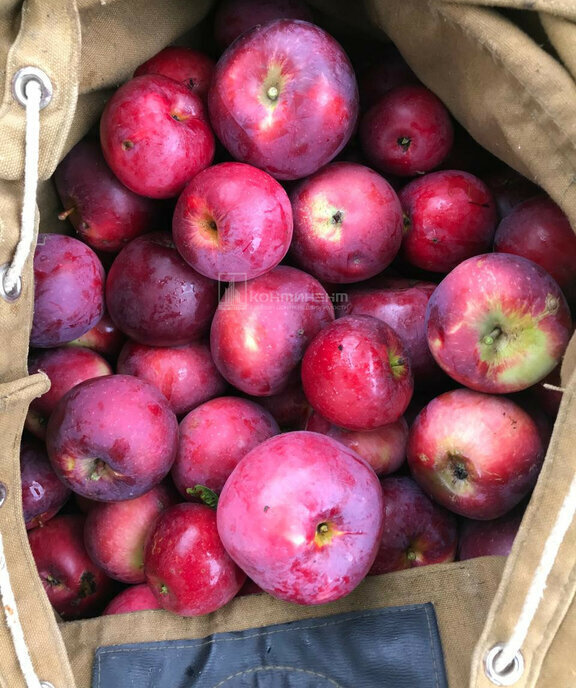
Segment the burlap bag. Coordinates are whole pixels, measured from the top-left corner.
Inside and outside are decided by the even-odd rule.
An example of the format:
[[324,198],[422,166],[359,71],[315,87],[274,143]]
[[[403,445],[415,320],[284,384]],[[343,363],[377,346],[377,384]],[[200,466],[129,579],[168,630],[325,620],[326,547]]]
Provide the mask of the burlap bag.
[[[27,376],[26,364],[33,303],[32,260],[27,259],[21,296],[11,303],[0,298],[0,481],[8,492],[0,510],[0,533],[24,636],[36,674],[56,688],[89,688],[94,649],[115,643],[194,638],[224,630],[233,630],[344,611],[432,601],[437,612],[450,688],[487,688],[493,685],[485,676],[482,658],[496,642],[507,640],[515,627],[548,536],[575,472],[576,404],[575,387],[576,340],[572,344],[562,366],[563,401],[545,464],[513,550],[508,559],[494,557],[407,571],[368,580],[348,598],[322,608],[302,608],[262,597],[237,599],[217,613],[198,619],[185,619],[160,611],[64,623],[57,621],[40,584],[28,546],[20,505],[19,443],[28,403],[48,387],[44,375]],[[394,41],[419,77],[442,98],[458,121],[488,150],[543,187],[576,224],[576,0],[460,0],[451,2],[412,0],[367,0],[363,2],[315,2],[341,21],[376,36],[385,34]],[[208,0],[0,0],[0,82],[4,82],[0,115],[0,265],[11,260],[19,238],[25,146],[25,113],[11,93],[12,76],[23,66],[38,66],[51,78],[54,91],[51,103],[41,113],[39,179],[48,180],[60,159],[97,120],[109,90],[128,78],[139,63],[196,26],[211,8]],[[561,688],[576,685],[576,604],[576,522],[567,531],[551,571],[544,594],[521,648],[527,666],[516,687]],[[14,609],[4,601],[5,613],[0,621],[0,688],[26,687],[8,628]],[[50,231],[55,205],[49,182],[41,182],[38,205],[40,229]],[[202,28],[189,38],[202,42]],[[540,36],[535,41],[521,26]]]

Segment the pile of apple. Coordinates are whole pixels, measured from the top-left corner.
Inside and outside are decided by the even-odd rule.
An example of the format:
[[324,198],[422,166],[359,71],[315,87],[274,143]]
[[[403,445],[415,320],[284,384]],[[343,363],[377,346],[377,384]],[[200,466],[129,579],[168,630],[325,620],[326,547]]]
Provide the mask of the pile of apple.
[[[509,550],[544,457],[559,399],[557,371],[572,332],[570,305],[576,299],[576,237],[561,210],[528,181],[501,167],[480,178],[466,166],[461,135],[441,101],[418,81],[393,47],[379,50],[377,63],[357,75],[339,42],[312,21],[310,10],[300,1],[227,0],[216,12],[217,43],[226,48],[218,61],[185,47],[169,47],[147,62],[109,100],[101,118],[99,139],[82,140],[59,165],[54,180],[67,217],[79,237],[41,233],[34,260],[35,302],[29,370],[46,372],[52,388],[30,405],[21,452],[24,515],[37,568],[53,606],[66,619],[160,607],[186,616],[212,613],[242,591],[258,589],[300,604],[321,604],[347,595],[368,575]],[[484,153],[472,144],[472,162]]]

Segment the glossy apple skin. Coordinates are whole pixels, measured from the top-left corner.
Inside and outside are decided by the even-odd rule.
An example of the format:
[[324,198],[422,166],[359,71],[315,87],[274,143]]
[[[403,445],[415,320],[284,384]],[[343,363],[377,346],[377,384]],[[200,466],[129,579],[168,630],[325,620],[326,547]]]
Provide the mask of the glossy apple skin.
[[206,100],[215,67],[215,62],[211,57],[197,50],[181,46],[168,46],[138,67],[134,73],[134,77],[150,74],[163,75],[181,83],[202,99]]
[[563,291],[567,299],[572,303],[576,302],[576,281],[573,268],[576,264],[576,235],[563,211],[550,199],[544,196],[537,196],[517,204],[499,224],[494,240],[494,251],[519,255],[536,263],[546,270],[556,281]]
[[104,309],[104,270],[94,251],[76,238],[60,235],[39,233],[34,259],[34,313],[30,341],[31,347],[48,348],[62,345],[80,336],[92,328],[101,319]]
[[427,565],[454,561],[458,542],[458,532],[456,516],[432,501],[411,478],[404,476],[384,478],[381,482],[383,501],[384,527],[379,549],[374,563],[370,571],[372,575]]
[[430,173],[410,182],[400,191],[399,196],[404,214],[404,231],[401,254],[404,260],[417,267],[433,272],[447,273],[464,260],[490,250],[496,228],[497,214],[495,201],[489,189],[480,179],[469,173],[456,170],[445,170]]
[[[218,62],[208,100],[211,123],[219,139],[235,159],[251,164],[282,180],[298,179],[312,174],[335,157],[344,147],[352,135],[358,115],[358,92],[353,69],[346,55],[336,40],[316,25],[297,20],[280,19],[262,26],[257,26],[244,34],[227,49]],[[271,87],[277,90],[274,98],[267,96]]]
[[255,26],[265,24],[272,21],[283,18],[297,19],[309,22],[313,22],[312,12],[303,0],[225,0],[218,4],[214,19],[214,33],[217,44],[226,49],[239,36]]
[[324,327],[334,320],[334,309],[328,295],[319,282],[311,276],[295,268],[284,266],[280,266],[255,279],[229,287],[218,306],[211,327],[211,349],[216,365],[224,378],[242,392],[255,396],[266,396],[279,393],[288,384],[310,341]]
[[148,346],[178,346],[187,344],[207,333],[217,302],[217,284],[198,273],[181,258],[168,234],[154,232],[138,238],[125,247],[116,258],[108,274],[106,285],[106,299],[108,311],[114,323],[133,340]]
[[528,494],[535,484],[545,454],[540,433],[535,422],[519,405],[504,397],[484,394],[466,389],[458,389],[443,394],[430,402],[419,414],[410,429],[407,452],[408,464],[414,478],[426,493],[438,503],[456,513],[474,519],[487,520],[499,517],[513,508]]
[[47,432],[47,449],[52,464],[57,474],[64,483],[81,495],[97,501],[118,501],[135,498],[147,492],[160,482],[169,472],[176,454],[178,427],[176,417],[162,394],[149,383],[127,375],[114,375],[85,381],[68,392],[60,401],[51,415]]
[[147,537],[153,526],[156,519],[163,510],[179,501],[176,494],[163,484],[155,486],[148,492],[137,498],[123,501],[95,504],[87,514],[84,530],[84,541],[89,557],[110,577],[125,583],[134,584],[145,582],[144,565],[144,549]]
[[305,425],[305,430],[326,435],[334,439],[355,452],[367,461],[377,475],[387,475],[396,471],[404,463],[408,436],[408,424],[403,417],[392,423],[373,430],[361,431],[351,431],[335,426],[316,412],[312,412]]
[[21,443],[20,458],[21,483],[23,512],[26,529],[29,530],[47,522],[56,515],[68,499],[71,493],[68,487],[58,478],[51,465],[44,446],[39,441],[23,438]]
[[361,72],[358,79],[359,87],[360,102],[363,109],[367,110],[375,104],[387,93],[393,88],[411,84],[420,84],[419,80],[410,68],[394,45],[390,43],[378,47],[378,61]]
[[123,348],[118,358],[117,373],[132,375],[153,384],[166,398],[175,414],[179,416],[183,415],[212,398],[224,393],[228,385],[218,371],[213,361],[208,345],[203,342],[195,342],[181,347],[150,347],[129,340]]
[[91,561],[84,547],[83,537],[84,517],[80,515],[62,515],[54,518],[41,527],[29,531],[28,538],[33,557],[49,601],[63,619],[68,620],[93,617],[99,615],[116,591],[115,584],[102,570]]
[[149,586],[144,583],[142,584],[129,586],[113,598],[102,612],[102,616],[127,613],[148,610],[156,610],[161,608]]
[[56,405],[65,393],[84,380],[112,374],[113,370],[107,361],[94,351],[84,348],[67,346],[33,352],[30,356],[28,362],[28,370],[31,375],[41,371],[47,375],[51,383],[50,389],[40,397],[33,400],[30,405],[25,422],[25,428],[41,439],[46,437],[46,426],[50,416]]
[[183,616],[196,616],[210,613],[222,607],[238,593],[246,578],[245,574],[234,562],[226,551],[218,534],[216,522],[216,511],[202,504],[183,503],[167,508],[159,517],[147,542],[145,553],[145,567],[147,582],[159,603],[163,608]]
[[173,238],[177,249],[186,262],[201,274],[214,280],[229,281],[240,281],[254,278],[277,266],[287,253],[292,237],[292,208],[287,193],[275,179],[265,172],[245,163],[229,162],[212,166],[196,175],[186,187],[178,199],[173,218]]
[[474,390],[490,393],[508,393],[525,389],[545,377],[558,363],[565,351],[572,331],[571,315],[565,298],[556,282],[539,266],[527,259],[509,254],[495,253],[477,256],[460,263],[438,286],[429,300],[426,317],[427,340],[432,354],[441,368],[456,381]]
[[260,406],[250,400],[234,397],[221,397],[207,402],[193,410],[182,420],[179,430],[179,443],[177,455],[171,473],[175,485],[182,496],[188,500],[193,501],[195,497],[187,491],[198,485],[204,486],[218,493],[237,464],[249,451],[262,442],[280,432],[278,425],[272,416]]
[[326,327],[314,338],[304,355],[302,362],[302,381],[305,394],[313,409],[332,423],[348,430],[371,430],[398,420],[407,408],[413,392],[413,380],[409,358],[405,345],[391,327],[384,322],[368,316],[345,316]]
[[429,350],[426,337],[425,316],[428,302],[437,285],[433,283],[403,278],[381,278],[375,286],[358,287],[348,290],[346,300],[338,310],[337,316],[352,315],[363,315],[378,318],[392,327],[402,340],[407,350],[416,384],[436,383],[440,372]]
[[106,311],[95,326],[87,332],[76,339],[69,342],[69,346],[76,346],[90,349],[101,355],[109,361],[115,361],[126,339],[124,334],[112,321]]
[[499,518],[487,521],[482,521],[463,519],[460,524],[458,560],[464,560],[482,556],[507,556],[511,551],[515,538],[520,527],[523,515],[523,509],[515,509]]
[[407,85],[392,89],[365,113],[360,122],[359,135],[362,148],[369,164],[385,174],[393,174],[404,177],[430,171],[441,164],[451,150],[454,135],[450,115],[440,100],[430,91],[423,86]]
[[489,172],[482,176],[485,182],[491,190],[495,199],[500,218],[504,218],[518,204],[541,193],[541,188],[511,168],[504,166],[496,170]]
[[299,266],[321,280],[337,283],[349,283],[365,280],[383,271],[392,261],[398,252],[402,239],[402,210],[396,192],[384,178],[369,168],[355,163],[337,162],[328,165],[298,184],[290,196],[294,211],[294,237],[291,249],[291,255]]
[[[309,432],[291,432],[271,438],[254,449],[238,464],[224,487],[217,507],[218,531],[228,552],[253,581],[265,591],[281,599],[302,604],[321,604],[341,598],[353,590],[365,576],[374,560],[382,531],[382,494],[377,477],[368,464],[355,453],[329,437]],[[323,536],[319,532],[323,526],[328,532]]]
[[68,218],[81,239],[94,249],[109,252],[117,252],[132,239],[150,230],[158,217],[158,206],[154,201],[138,195],[126,188],[117,178],[105,162],[100,146],[96,141],[83,140],[78,143],[58,165],[53,178],[61,201],[64,207],[64,215]]
[[215,151],[215,140],[209,125],[202,100],[186,86],[164,76],[150,74],[133,78],[118,88],[107,103],[100,121],[100,137],[103,153],[107,163],[121,182],[135,193],[152,198],[170,198],[178,195],[193,176],[211,164]]

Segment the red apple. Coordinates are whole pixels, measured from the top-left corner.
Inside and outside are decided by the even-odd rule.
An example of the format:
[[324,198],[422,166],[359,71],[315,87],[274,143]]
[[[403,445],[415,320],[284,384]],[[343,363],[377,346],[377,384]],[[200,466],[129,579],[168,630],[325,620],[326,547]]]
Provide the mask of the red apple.
[[24,438],[21,443],[20,454],[20,468],[23,512],[26,529],[29,530],[45,523],[57,514],[70,496],[70,490],[57,476],[50,463],[45,448],[41,443],[34,440]]
[[156,74],[168,77],[183,84],[200,97],[205,100],[210,86],[215,66],[215,62],[207,55],[197,50],[181,46],[168,46],[138,67],[134,73],[134,77],[150,74]]
[[326,166],[302,182],[292,191],[290,196],[294,211],[294,238],[291,249],[291,254],[296,263],[319,279],[335,283],[347,283],[365,280],[378,274],[390,264],[398,252],[402,239],[402,210],[396,193],[386,180],[368,167],[354,163],[338,162]]
[[217,284],[198,273],[185,263],[176,250],[169,235],[157,232],[137,238],[125,247],[116,258],[109,272],[106,284],[106,298],[108,311],[115,324],[126,334],[139,343],[150,346],[178,346],[187,344],[207,333],[217,302]]
[[163,395],[149,383],[127,375],[114,375],[85,381],[68,392],[60,401],[51,415],[47,432],[47,449],[53,466],[61,480],[80,495],[99,501],[117,501],[136,498],[160,483],[170,470],[176,454],[178,428],[176,418]]
[[495,199],[500,218],[504,218],[513,208],[521,202],[533,197],[542,192],[541,189],[535,184],[511,168],[506,166],[502,166],[497,169],[488,173],[483,176],[485,182],[491,190]]
[[306,273],[288,266],[280,266],[265,274],[244,283],[231,284],[218,305],[211,327],[211,349],[216,365],[223,376],[240,391],[255,396],[265,396],[279,393],[288,384],[310,341],[320,330],[334,319],[334,310],[328,295],[319,282]]
[[280,184],[266,172],[242,163],[230,162],[212,166],[195,176],[182,193],[176,206],[173,221],[173,236],[175,245],[183,259],[202,275],[219,281],[240,281],[255,278],[278,265],[287,253],[292,237],[292,210],[288,196]]
[[49,601],[61,617],[66,620],[85,618],[99,615],[115,591],[115,584],[103,571],[92,562],[85,550],[83,540],[84,517],[79,515],[62,515],[54,518],[44,525],[29,531],[28,538],[33,557]]
[[256,397],[252,399],[265,408],[274,418],[280,427],[284,429],[300,430],[303,429],[307,418],[312,410],[306,398],[302,386],[300,372],[297,368],[294,377],[280,393],[264,397]]
[[408,436],[408,425],[403,416],[394,422],[372,430],[360,431],[352,431],[337,427],[314,411],[308,419],[304,430],[320,433],[331,437],[350,449],[354,451],[368,462],[377,475],[387,475],[396,471],[404,463]]
[[414,479],[435,501],[454,512],[469,518],[484,520],[496,518],[508,512],[526,496],[535,484],[545,454],[539,429],[534,421],[519,405],[504,397],[484,394],[466,389],[459,389],[442,394],[430,402],[418,416],[410,429],[407,452],[408,463]]
[[147,610],[156,610],[161,608],[149,586],[145,584],[133,585],[128,587],[111,600],[102,613],[102,615],[112,615]]
[[164,485],[160,484],[155,486],[148,492],[134,499],[124,501],[95,504],[87,514],[84,530],[84,540],[87,551],[92,560],[110,577],[123,582],[133,584],[145,582],[144,565],[144,549],[146,541],[156,519],[165,509],[178,501],[175,493]]
[[301,604],[319,604],[339,599],[353,590],[365,576],[374,560],[382,532],[382,493],[376,474],[358,455],[329,437],[309,432],[292,432],[273,437],[252,450],[238,465],[224,486],[217,508],[218,531],[227,550],[237,563],[258,586],[278,598]]
[[562,368],[558,366],[538,383],[530,388],[529,391],[536,405],[550,418],[555,419],[557,415],[562,400],[563,390],[560,373]]
[[328,34],[317,26],[300,20],[280,19],[264,25],[255,27],[243,35],[228,48],[218,62],[208,100],[211,122],[220,140],[235,159],[259,167],[278,179],[297,179],[312,174],[335,157],[346,144],[353,132],[358,115],[358,93],[353,69],[341,46]]
[[450,151],[453,143],[453,129],[449,113],[439,99],[425,87],[417,85],[406,85],[392,89],[367,111],[361,119],[359,133],[362,148],[370,165],[387,174],[394,174],[400,176],[411,176],[429,171],[440,165]]
[[381,574],[404,569],[427,565],[454,561],[458,542],[458,533],[456,517],[449,511],[431,501],[415,482],[410,477],[388,477],[381,482],[383,496],[383,511],[384,529],[376,559],[369,574]]
[[437,363],[456,381],[478,391],[492,393],[507,393],[524,389],[538,382],[556,366],[563,355],[572,332],[571,316],[565,298],[556,282],[542,268],[531,261],[517,256],[496,253],[473,257],[461,263],[449,273],[435,290],[428,304],[426,320],[428,345]]
[[197,173],[211,164],[215,150],[214,137],[207,120],[202,100],[186,86],[164,76],[149,74],[134,78],[121,86],[107,103],[100,120],[100,138],[105,159],[112,170],[122,183],[137,194],[154,198],[170,198],[180,193],[188,181]]
[[247,31],[257,25],[261,25],[282,18],[298,19],[311,22],[313,19],[311,11],[303,0],[224,0],[218,4],[214,20],[214,31],[216,42],[223,48],[228,47],[234,40]]
[[94,351],[79,347],[66,346],[34,352],[30,356],[28,362],[28,370],[31,375],[40,371],[44,372],[50,380],[51,386],[47,392],[31,402],[25,421],[25,428],[39,438],[44,439],[46,435],[46,425],[55,406],[65,393],[81,382],[93,378],[112,374],[112,369],[106,360]]
[[428,271],[447,273],[465,259],[489,251],[496,228],[497,216],[495,201],[488,187],[474,175],[456,170],[445,170],[425,175],[408,183],[400,192],[399,196],[404,214],[404,232],[401,255],[408,263]]
[[112,321],[105,310],[103,315],[96,325],[87,332],[69,343],[70,346],[77,346],[91,349],[100,354],[107,359],[114,361],[116,358],[125,341],[126,337],[116,326]]
[[223,394],[228,385],[218,371],[213,361],[208,344],[201,342],[194,342],[185,346],[175,347],[151,347],[128,341],[123,348],[118,358],[117,373],[133,375],[154,385],[166,398],[175,414],[183,415],[212,398]]
[[160,515],[148,540],[145,553],[145,569],[147,581],[159,603],[163,608],[183,616],[196,616],[210,613],[222,607],[236,595],[245,581],[245,575],[228,555],[218,535],[215,511],[206,505],[185,503],[170,507]]
[[271,415],[255,403],[248,400],[234,397],[221,397],[207,402],[193,410],[182,420],[179,430],[179,443],[178,452],[172,470],[172,477],[179,492],[187,499],[191,500],[195,498],[194,487],[203,486],[216,492],[220,492],[229,475],[245,454],[263,441],[279,433],[280,429]]
[[332,423],[348,430],[371,430],[396,421],[402,416],[408,405],[413,391],[413,381],[408,353],[403,343],[393,329],[384,322],[368,316],[345,316],[325,327],[312,341],[304,355],[302,363],[302,381],[305,394],[314,409]]
[[60,235],[39,233],[34,259],[34,311],[30,341],[31,346],[41,348],[55,347],[73,340],[90,330],[101,319],[104,308],[104,270],[94,251],[75,238]]
[[153,200],[137,195],[121,184],[105,162],[100,146],[96,141],[83,140],[77,144],[59,164],[54,174],[54,181],[61,201],[65,209],[59,219],[69,219],[82,240],[95,249],[108,252],[117,252],[133,238],[151,229],[158,216],[158,206]]
[[524,201],[516,205],[499,224],[494,240],[494,251],[518,255],[531,260],[546,270],[556,281],[570,302],[576,302],[576,281],[573,268],[576,264],[576,235],[566,215],[549,197],[537,196]]
[[517,508],[497,519],[485,521],[462,519],[460,527],[458,560],[464,560],[482,556],[507,556],[511,550],[522,520],[524,510]]

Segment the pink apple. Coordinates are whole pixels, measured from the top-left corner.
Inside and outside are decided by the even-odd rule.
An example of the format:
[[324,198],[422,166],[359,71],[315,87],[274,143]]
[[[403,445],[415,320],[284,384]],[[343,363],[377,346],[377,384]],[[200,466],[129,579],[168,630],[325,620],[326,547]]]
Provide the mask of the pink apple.
[[381,574],[404,569],[427,565],[454,561],[458,542],[458,533],[456,517],[450,512],[432,501],[410,477],[386,477],[381,483],[383,495],[383,513],[384,527],[379,550],[369,574]]
[[85,550],[83,540],[84,517],[77,515],[62,515],[54,518],[44,525],[29,531],[28,536],[31,551],[40,577],[46,593],[53,607],[63,619],[68,620],[92,617],[100,614],[115,592],[114,582],[97,566],[92,562]]
[[105,310],[102,318],[97,322],[95,326],[76,339],[69,342],[69,346],[76,346],[88,348],[100,354],[108,360],[115,360],[127,337],[116,327]]
[[106,285],[106,298],[108,311],[115,324],[129,337],[142,344],[150,346],[178,346],[188,344],[206,334],[217,303],[217,284],[198,273],[185,263],[175,248],[170,236],[159,232],[155,232],[135,239],[118,254],[108,274]]
[[408,425],[403,416],[394,422],[372,430],[360,431],[352,431],[337,427],[314,411],[308,419],[304,430],[320,433],[331,437],[350,449],[354,451],[368,462],[377,475],[387,475],[396,471],[404,463],[408,436]]
[[376,474],[358,455],[329,437],[309,432],[291,432],[269,439],[248,453],[235,469],[224,487],[217,507],[218,531],[229,554],[258,586],[278,598],[301,604],[319,604],[339,599],[353,590],[365,576],[374,560],[382,532],[382,493]]
[[367,279],[381,272],[391,263],[399,250],[402,239],[402,210],[396,193],[386,180],[368,167],[354,163],[338,162],[326,166],[300,183],[291,193],[291,200],[294,210],[294,238],[291,249],[291,255],[296,263],[319,279],[335,283],[349,283]]
[[489,189],[480,179],[469,173],[456,170],[444,170],[425,175],[410,182],[401,190],[399,196],[404,214],[404,232],[401,255],[410,264],[428,271],[446,273],[467,258],[489,251],[496,228],[497,214],[495,201]]
[[459,541],[459,552],[458,559],[463,560],[483,556],[507,556],[511,550],[522,520],[524,509],[517,508],[496,519],[485,521],[462,519],[460,526]]
[[145,569],[147,581],[159,603],[163,608],[183,616],[196,616],[210,613],[222,607],[236,595],[244,583],[246,576],[234,562],[226,551],[218,535],[215,511],[206,505],[185,503],[170,507],[159,516],[147,542],[145,554]]
[[202,100],[186,86],[164,76],[152,74],[132,78],[116,90],[106,105],[100,121],[100,138],[105,159],[112,170],[122,183],[137,194],[154,198],[169,198],[177,195],[194,175],[211,164],[215,150],[214,136],[208,123]]
[[519,405],[504,397],[484,394],[467,389],[459,389],[443,394],[430,402],[420,413],[410,429],[407,453],[408,464],[415,480],[435,501],[454,512],[469,518],[485,520],[496,518],[510,510],[526,496],[535,484],[545,454],[540,433],[535,422]]
[[319,282],[306,273],[288,266],[279,266],[271,271],[245,283],[237,283],[230,286],[219,303],[211,328],[211,349],[216,365],[224,378],[244,393],[256,396],[266,396],[279,393],[290,381],[310,341],[320,330],[334,319],[334,309],[328,295]]
[[420,85],[405,85],[392,89],[365,113],[361,119],[359,133],[362,148],[370,165],[384,173],[402,176],[412,176],[430,171],[442,163],[450,151],[453,143],[453,129],[449,113],[441,102],[431,91]]
[[84,334],[96,324],[102,316],[104,308],[104,282],[105,276],[103,267],[93,250],[75,238],[60,235],[40,233],[38,237],[34,258],[34,313],[30,338],[31,347],[48,348],[62,345]]
[[255,27],[243,35],[228,48],[218,62],[208,100],[211,122],[220,140],[235,159],[259,167],[278,179],[298,179],[312,174],[335,157],[343,148],[352,135],[358,115],[358,92],[353,69],[346,55],[336,40],[316,25],[298,20],[280,19],[264,25]]
[[55,406],[65,393],[84,380],[112,374],[112,369],[106,360],[96,352],[85,348],[67,346],[33,352],[30,356],[28,362],[28,370],[31,375],[40,371],[44,372],[50,380],[51,386],[47,392],[31,402],[25,421],[25,428],[39,438],[44,439],[46,435],[46,425]]
[[302,381],[305,394],[314,409],[332,423],[348,430],[371,430],[396,421],[402,416],[408,405],[413,391],[413,381],[409,357],[403,342],[390,326],[380,320],[367,316],[345,316],[325,327],[312,341],[304,355],[302,363]]
[[79,237],[94,249],[109,252],[118,252],[124,245],[137,236],[151,230],[159,215],[159,208],[156,202],[138,195],[126,188],[116,177],[105,162],[100,146],[96,141],[83,140],[77,144],[59,164],[54,174],[54,181],[65,211],[58,217],[70,220]]
[[194,487],[203,486],[219,493],[230,474],[238,463],[250,450],[267,439],[280,432],[278,425],[269,413],[252,401],[234,397],[221,397],[207,402],[193,410],[182,420],[179,430],[179,443],[178,452],[172,470],[172,477],[179,492],[188,500],[194,499]]
[[215,62],[207,55],[197,50],[181,46],[168,46],[138,67],[134,73],[134,77],[150,74],[159,74],[170,78],[181,83],[203,99],[206,99],[211,82],[215,66]]
[[44,446],[38,441],[24,438],[21,443],[20,454],[20,466],[23,513],[26,529],[29,530],[45,523],[57,514],[70,496],[70,490],[57,476],[50,463]]
[[177,495],[163,484],[155,486],[148,492],[134,499],[116,502],[98,503],[88,512],[84,528],[84,540],[87,551],[92,560],[110,577],[123,582],[133,584],[145,582],[144,567],[144,545],[157,517],[167,508],[177,502]]
[[284,429],[299,430],[303,429],[307,418],[312,410],[305,396],[302,386],[300,372],[299,370],[295,370],[295,376],[282,391],[274,395],[263,397],[255,397],[254,400],[268,411],[274,418],[280,427]]
[[128,613],[138,611],[162,609],[160,605],[157,601],[152,591],[148,585],[144,584],[134,585],[129,586],[111,600],[102,613],[102,615],[110,615]]
[[213,361],[208,345],[203,342],[195,342],[181,347],[150,347],[129,340],[123,348],[118,358],[117,373],[131,375],[150,382],[165,396],[176,415],[183,415],[212,398],[223,394],[228,385],[218,371]]
[[51,415],[47,432],[47,448],[52,465],[63,482],[80,495],[99,501],[117,501],[135,498],[147,492],[167,475],[175,458],[178,428],[176,418],[164,396],[149,383],[127,375],[114,375],[85,381],[68,392],[60,401]]
[[195,176],[180,196],[173,217],[173,236],[176,247],[185,261],[201,274],[214,280],[229,281],[241,281],[257,277],[278,265],[288,251],[292,237],[292,210],[288,196],[280,184],[266,172],[242,163],[230,162],[212,166]]
[[524,389],[538,382],[556,366],[563,355],[572,332],[571,318],[566,300],[556,282],[542,268],[531,261],[517,256],[496,253],[477,256],[462,262],[448,274],[433,293],[428,304],[426,320],[428,345],[437,363],[456,381],[478,391],[492,393],[507,393]]

